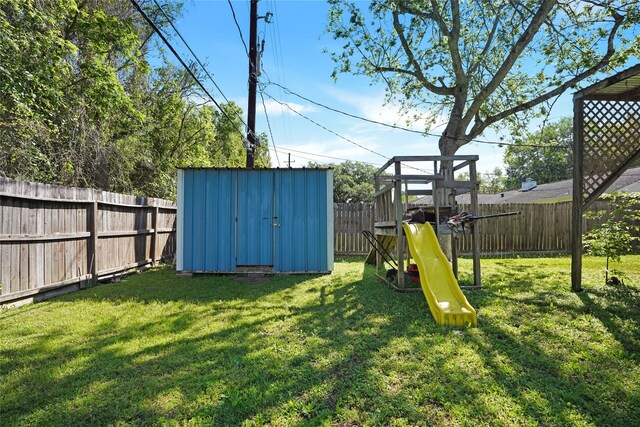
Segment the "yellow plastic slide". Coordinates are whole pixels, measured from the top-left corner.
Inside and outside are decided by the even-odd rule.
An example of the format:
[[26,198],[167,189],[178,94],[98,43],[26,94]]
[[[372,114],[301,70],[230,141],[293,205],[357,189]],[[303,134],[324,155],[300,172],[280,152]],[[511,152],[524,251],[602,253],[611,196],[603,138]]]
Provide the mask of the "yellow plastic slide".
[[417,265],[422,289],[432,314],[437,323],[456,326],[477,325],[477,318],[475,309],[470,305],[461,290],[453,273],[450,263],[441,249],[434,231],[430,224],[405,223],[403,224],[410,252]]

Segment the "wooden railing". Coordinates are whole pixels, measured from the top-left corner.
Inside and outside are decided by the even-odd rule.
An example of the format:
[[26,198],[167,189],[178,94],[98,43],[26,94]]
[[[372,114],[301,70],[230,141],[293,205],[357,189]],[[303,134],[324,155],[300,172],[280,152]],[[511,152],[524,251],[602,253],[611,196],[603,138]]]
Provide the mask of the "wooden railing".
[[80,288],[89,283],[120,274],[129,269],[153,264],[164,259],[172,258],[175,252],[175,229],[176,207],[172,201],[132,196],[96,190],[28,183],[0,177],[0,304],[18,300],[37,300],[58,292]]

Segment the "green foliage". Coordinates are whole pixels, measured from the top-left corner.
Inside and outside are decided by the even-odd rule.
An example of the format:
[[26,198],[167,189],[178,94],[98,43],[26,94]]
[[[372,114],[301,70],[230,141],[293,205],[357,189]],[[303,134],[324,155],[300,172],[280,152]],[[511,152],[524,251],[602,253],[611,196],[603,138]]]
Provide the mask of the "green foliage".
[[571,118],[563,118],[557,122],[548,124],[539,132],[526,132],[523,137],[516,140],[514,144],[506,147],[503,161],[506,168],[506,186],[511,189],[520,188],[521,183],[527,178],[531,178],[541,184],[572,178],[573,156],[572,144],[573,140],[573,126]]
[[[460,425],[521,426],[631,426],[640,424],[638,389],[640,382],[640,256],[624,256],[631,279],[627,287],[586,287],[583,293],[570,292],[570,258],[483,259],[483,291],[464,291],[471,304],[478,309],[480,327],[456,329],[434,323],[421,293],[394,293],[376,279],[374,267],[364,267],[362,260],[339,260],[332,275],[276,275],[258,285],[228,276],[202,276],[179,280],[172,268],[162,268],[125,278],[122,282],[95,287],[37,304],[0,312],[0,417],[2,425],[95,426],[183,425],[188,426],[354,426],[456,426]],[[584,260],[584,282],[593,283],[600,272],[592,257]],[[462,279],[472,277],[471,259],[459,260]]]
[[[506,178],[501,168],[497,167],[492,172],[484,173],[478,173],[478,179],[480,183],[479,193],[493,194],[506,190]],[[467,181],[470,179],[468,171],[463,172],[457,173],[456,172],[455,179],[461,181]]]
[[607,73],[638,56],[640,39],[633,30],[640,20],[640,4],[623,0],[607,0],[599,2],[508,1],[465,0],[461,1],[373,0],[366,10],[362,3],[350,0],[328,0],[331,5],[327,28],[337,42],[331,49],[336,66],[332,76],[344,73],[364,75],[386,86],[388,98],[400,104],[402,109],[424,115],[429,124],[442,120],[442,114],[448,118],[439,143],[441,154],[450,155],[491,126],[504,124],[523,129],[532,117],[546,115],[555,96],[584,82],[589,82],[599,73]]
[[492,172],[481,174],[482,181],[481,179],[480,193],[498,193],[504,191],[506,188],[506,178],[502,169],[496,166]]
[[377,170],[375,166],[360,162],[347,161],[337,164],[320,164],[312,162],[309,163],[308,167],[329,167],[334,169],[334,202],[339,203],[347,203],[372,202],[374,192],[374,174]]
[[[176,166],[243,166],[245,154],[238,130],[243,128],[238,117],[243,112],[234,104],[223,106],[231,121],[206,102],[192,78],[183,70],[166,61],[154,69],[147,61],[147,52],[155,41],[151,29],[127,0],[81,1],[29,1],[8,0],[0,3],[0,91],[8,96],[0,97],[0,170],[2,174],[18,179],[95,188],[151,196],[172,198],[175,194]],[[168,24],[153,2],[142,1],[143,6],[162,28]],[[266,143],[260,150],[257,164],[262,167],[270,165]],[[180,4],[163,4],[164,11],[173,19],[179,14]]]
[[585,233],[583,239],[586,253],[593,256],[606,258],[605,283],[609,279],[609,261],[619,262],[621,255],[632,252],[636,242],[640,241],[640,193],[631,193],[617,192],[603,195],[601,199],[609,202],[611,209],[607,211],[597,211],[588,213],[589,218],[600,220],[602,224]]

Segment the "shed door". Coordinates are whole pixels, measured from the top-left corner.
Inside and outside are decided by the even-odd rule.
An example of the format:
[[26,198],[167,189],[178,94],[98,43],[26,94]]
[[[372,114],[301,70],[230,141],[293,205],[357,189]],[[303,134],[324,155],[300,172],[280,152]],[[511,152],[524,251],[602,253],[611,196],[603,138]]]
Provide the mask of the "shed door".
[[273,266],[273,234],[274,226],[278,226],[274,211],[274,175],[272,171],[265,170],[244,171],[238,174],[237,189],[237,254],[236,265],[241,266]]

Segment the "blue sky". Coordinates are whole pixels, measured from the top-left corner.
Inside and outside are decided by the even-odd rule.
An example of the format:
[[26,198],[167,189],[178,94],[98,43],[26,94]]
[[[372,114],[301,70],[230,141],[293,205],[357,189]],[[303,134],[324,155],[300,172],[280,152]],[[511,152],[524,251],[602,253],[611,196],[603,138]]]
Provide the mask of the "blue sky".
[[[265,15],[268,11],[274,14],[271,24],[259,21],[259,39],[265,41],[260,81],[266,84],[270,80],[310,99],[343,111],[370,119],[404,126],[404,120],[398,115],[396,106],[384,106],[384,87],[371,85],[369,78],[342,74],[336,83],[331,77],[334,64],[326,51],[337,45],[325,31],[329,5],[322,0],[260,0],[259,15]],[[257,132],[269,132],[264,109],[270,120],[273,139],[270,143],[278,152],[271,151],[272,165],[284,167],[290,153],[293,167],[305,166],[310,160],[321,162],[341,162],[330,157],[381,164],[394,155],[439,155],[436,137],[395,130],[340,115],[307,102],[272,85],[266,85],[263,105],[259,94],[257,109]],[[174,22],[176,26],[208,69],[226,97],[238,103],[246,114],[247,98],[248,58],[227,0],[186,1],[182,17]],[[460,149],[457,154],[476,154],[480,156],[478,167],[479,172],[490,172],[497,166],[502,166],[503,149],[498,146],[473,142]],[[249,0],[231,1],[246,44],[249,37]],[[552,120],[571,114],[571,97],[569,93],[558,101],[551,115]],[[283,107],[268,96],[282,102],[333,132],[328,131],[293,113],[289,108]],[[175,36],[171,40],[183,57],[189,58],[188,52]],[[204,82],[219,102],[224,100],[211,82]],[[494,132],[487,132],[482,139],[495,141],[499,136]],[[439,135],[441,128],[436,127],[430,131]],[[355,144],[363,146],[380,154],[375,154]],[[414,129],[423,130],[417,124]]]

